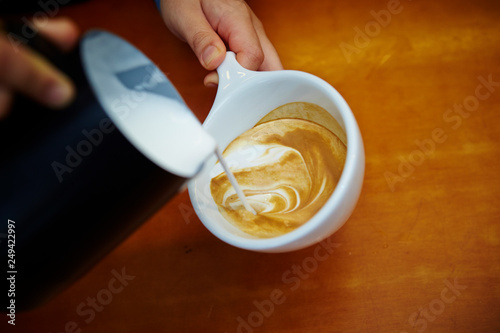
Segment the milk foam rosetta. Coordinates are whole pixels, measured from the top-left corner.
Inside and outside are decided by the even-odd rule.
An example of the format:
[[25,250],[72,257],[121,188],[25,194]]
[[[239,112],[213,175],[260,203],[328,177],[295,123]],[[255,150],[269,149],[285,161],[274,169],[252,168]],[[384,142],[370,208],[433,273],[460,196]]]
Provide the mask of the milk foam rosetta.
[[257,216],[245,210],[219,163],[215,166],[210,186],[212,195],[222,215],[229,221],[248,234],[262,238],[275,237],[289,232],[305,223],[321,208],[332,193],[341,175],[346,155],[346,146],[337,136],[324,127],[310,121],[301,119],[279,119],[259,124],[236,138],[226,149],[223,154],[251,206],[256,210]]

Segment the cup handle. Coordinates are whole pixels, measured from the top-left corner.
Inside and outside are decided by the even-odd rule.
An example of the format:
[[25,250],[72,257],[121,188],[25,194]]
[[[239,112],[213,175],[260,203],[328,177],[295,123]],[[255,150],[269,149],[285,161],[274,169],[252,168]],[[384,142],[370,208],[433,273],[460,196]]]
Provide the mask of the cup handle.
[[231,51],[227,51],[225,59],[217,69],[219,80],[218,88],[214,103],[207,118],[208,119],[215,110],[225,101],[232,91],[236,89],[245,81],[258,74],[258,72],[245,69],[237,62],[235,53]]

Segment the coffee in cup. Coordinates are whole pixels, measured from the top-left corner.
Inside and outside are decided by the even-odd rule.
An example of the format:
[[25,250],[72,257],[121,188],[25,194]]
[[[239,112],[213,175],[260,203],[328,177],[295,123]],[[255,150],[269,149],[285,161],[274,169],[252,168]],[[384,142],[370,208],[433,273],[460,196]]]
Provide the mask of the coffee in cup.
[[332,194],[342,173],[347,153],[345,133],[335,119],[324,109],[314,103],[294,102],[279,106],[261,119],[256,125],[233,140],[226,148],[223,154],[246,197],[248,202],[258,214],[253,214],[246,209],[231,184],[218,162],[212,171],[213,177],[210,183],[211,194],[222,216],[244,232],[257,238],[270,238],[285,234],[303,225],[316,214]]

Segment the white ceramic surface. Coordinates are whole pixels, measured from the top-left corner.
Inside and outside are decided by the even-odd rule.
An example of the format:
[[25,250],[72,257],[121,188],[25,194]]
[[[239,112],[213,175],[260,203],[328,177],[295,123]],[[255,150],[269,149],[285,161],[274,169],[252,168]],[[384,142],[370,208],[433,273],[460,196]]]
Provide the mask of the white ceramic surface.
[[356,121],[348,105],[339,93],[325,81],[308,73],[288,70],[265,72],[258,72],[246,70],[237,63],[234,52],[228,52],[224,61],[218,69],[219,79],[219,87],[214,104],[203,125],[207,132],[213,136],[222,151],[236,137],[253,126],[268,113],[279,106],[293,102],[307,102],[317,104],[332,114],[345,131],[347,138],[347,155],[343,172],[334,192],[319,212],[304,225],[291,232],[281,236],[265,239],[258,239],[241,231],[221,216],[210,193],[211,170],[216,162],[215,156],[207,161],[203,170],[188,185],[190,198],[197,215],[205,226],[216,236],[227,243],[240,248],[262,252],[284,252],[297,250],[314,244],[328,237],[336,231],[347,221],[354,209],[360,194],[364,177],[365,159],[362,138]]

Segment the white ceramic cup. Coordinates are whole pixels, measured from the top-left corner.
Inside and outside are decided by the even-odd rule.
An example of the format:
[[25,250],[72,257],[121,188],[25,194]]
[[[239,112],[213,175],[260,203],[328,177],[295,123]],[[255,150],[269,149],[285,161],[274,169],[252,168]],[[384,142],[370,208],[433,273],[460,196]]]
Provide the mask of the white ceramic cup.
[[289,233],[271,238],[257,238],[243,232],[224,218],[220,213],[210,193],[211,170],[217,161],[215,156],[206,162],[202,171],[188,183],[190,198],[197,215],[205,226],[217,237],[227,243],[243,249],[262,252],[285,252],[297,250],[314,244],[328,237],[339,229],[351,215],[359,198],[363,182],[365,163],[364,147],[357,123],[348,105],[341,95],[330,84],[315,76],[304,72],[288,70],[263,72],[250,71],[239,65],[233,52],[228,52],[224,61],[218,68],[219,86],[213,107],[202,126],[214,137],[221,151],[235,138],[252,127],[262,118],[277,107],[293,102],[306,102],[313,103],[327,110],[337,121],[345,132],[347,144],[347,154],[343,172],[333,193],[321,209],[307,222]]

